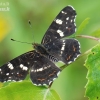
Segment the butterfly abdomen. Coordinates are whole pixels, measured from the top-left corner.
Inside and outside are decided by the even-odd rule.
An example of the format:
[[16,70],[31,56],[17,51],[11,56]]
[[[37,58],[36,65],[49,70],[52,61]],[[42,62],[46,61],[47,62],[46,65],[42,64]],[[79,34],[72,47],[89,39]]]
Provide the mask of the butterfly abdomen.
[[58,59],[54,56],[50,54],[50,51],[49,53],[47,49],[46,51],[46,48],[40,44],[33,44],[35,49],[38,51],[36,52],[38,52],[42,55],[46,57],[52,61],[53,62],[58,62]]

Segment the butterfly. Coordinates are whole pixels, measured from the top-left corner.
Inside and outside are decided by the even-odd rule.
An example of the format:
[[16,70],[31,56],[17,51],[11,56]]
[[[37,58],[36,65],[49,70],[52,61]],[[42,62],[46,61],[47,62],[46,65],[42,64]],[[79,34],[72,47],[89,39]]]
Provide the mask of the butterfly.
[[53,21],[48,29],[45,34],[40,44],[36,43],[34,43],[32,44],[35,50],[30,51],[23,54],[13,59],[2,66],[0,68],[0,82],[13,81],[20,81],[25,79],[28,73],[30,74],[30,78],[33,84],[37,85],[38,86],[46,85],[50,85],[58,76],[61,71],[61,69],[54,63],[61,61],[67,65],[71,63],[76,60],[76,59],[80,54],[80,44],[77,40],[73,38],[69,38],[65,39],[63,38],[73,34],[76,32],[76,28],[75,21],[76,13],[75,9],[71,6],[65,6],[67,7],[63,8]]

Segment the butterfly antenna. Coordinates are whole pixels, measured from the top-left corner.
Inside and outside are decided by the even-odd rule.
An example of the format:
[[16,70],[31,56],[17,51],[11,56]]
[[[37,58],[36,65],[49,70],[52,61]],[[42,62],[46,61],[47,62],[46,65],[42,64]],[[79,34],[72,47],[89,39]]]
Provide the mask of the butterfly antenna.
[[[31,30],[32,31],[34,31],[32,29],[32,25],[30,19],[28,22],[30,26]],[[34,42],[32,43],[35,43],[34,34],[32,34],[32,37]],[[34,32],[32,32],[32,33],[33,33]]]
[[31,44],[33,43],[24,42],[13,39],[10,40],[22,43]]

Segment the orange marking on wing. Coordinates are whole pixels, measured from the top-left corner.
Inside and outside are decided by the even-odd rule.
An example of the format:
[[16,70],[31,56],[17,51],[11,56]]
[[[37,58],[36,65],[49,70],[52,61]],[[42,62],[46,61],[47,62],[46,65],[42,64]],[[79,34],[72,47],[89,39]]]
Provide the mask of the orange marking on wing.
[[38,79],[36,80],[42,81],[46,80],[44,79]]
[[76,49],[73,44],[73,50],[75,53]]
[[51,74],[49,74],[49,77],[53,75],[55,75],[53,74],[57,71],[55,71]]
[[70,54],[67,59],[68,61],[71,57],[71,56]]
[[70,28],[68,28],[69,33],[70,32],[72,32],[70,30],[72,29]]

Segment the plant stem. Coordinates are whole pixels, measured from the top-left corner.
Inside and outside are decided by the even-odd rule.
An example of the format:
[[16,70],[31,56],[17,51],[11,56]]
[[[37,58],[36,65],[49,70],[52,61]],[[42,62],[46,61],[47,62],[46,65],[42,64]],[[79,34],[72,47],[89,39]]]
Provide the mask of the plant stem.
[[82,35],[76,35],[76,37],[86,38],[98,41],[100,41],[100,38],[92,37],[94,36]]

